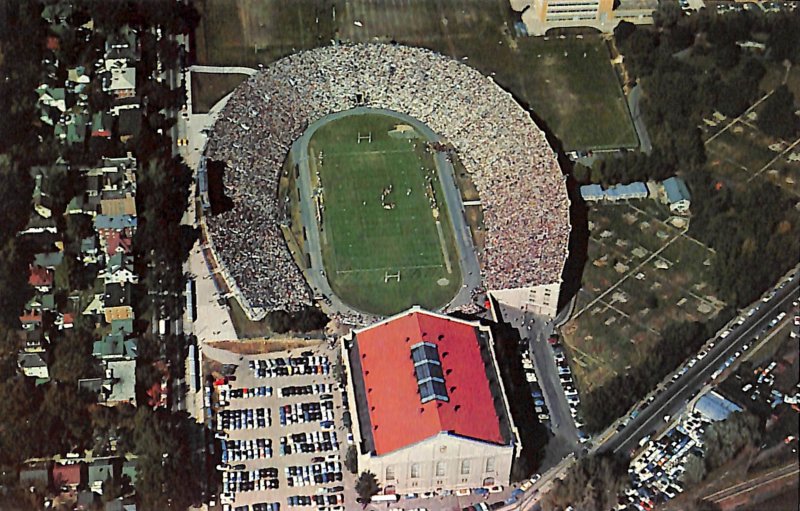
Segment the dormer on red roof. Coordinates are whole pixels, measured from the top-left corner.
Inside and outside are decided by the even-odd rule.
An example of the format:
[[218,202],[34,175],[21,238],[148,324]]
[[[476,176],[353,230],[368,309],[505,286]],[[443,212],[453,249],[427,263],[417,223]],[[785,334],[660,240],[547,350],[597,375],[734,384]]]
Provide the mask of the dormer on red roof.
[[[501,445],[506,444],[495,404],[495,397],[481,350],[480,332],[476,324],[423,311],[416,308],[377,324],[355,332],[353,349],[357,355],[360,374],[354,376],[362,378],[375,454],[382,455],[411,445],[444,432],[469,439]],[[494,364],[487,370],[494,372]]]
[[31,265],[30,268],[29,284],[35,287],[48,287],[52,285],[53,281],[53,272],[45,268],[39,266]]
[[82,480],[82,464],[78,463],[65,465],[55,464],[52,470],[52,480],[55,486],[59,487],[63,485],[74,486],[80,485]]

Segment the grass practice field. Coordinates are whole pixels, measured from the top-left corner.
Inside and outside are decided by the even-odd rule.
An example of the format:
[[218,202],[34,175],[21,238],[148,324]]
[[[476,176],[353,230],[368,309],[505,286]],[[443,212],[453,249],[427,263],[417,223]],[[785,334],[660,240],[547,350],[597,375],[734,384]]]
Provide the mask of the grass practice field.
[[637,146],[638,140],[604,40],[587,30],[580,39],[574,33],[562,39],[554,35],[547,38],[516,36],[513,27],[517,16],[511,10],[509,0],[395,0],[391,1],[355,0],[199,0],[195,3],[203,16],[197,34],[197,57],[199,63],[213,65],[265,65],[293,52],[331,44],[331,40],[359,42],[390,41],[431,49],[456,58],[488,75],[530,107],[563,144],[565,150],[601,149]]
[[[361,311],[385,315],[396,313],[416,304],[429,308],[439,308],[453,298],[461,284],[461,274],[450,220],[432,154],[426,151],[424,139],[388,135],[398,123],[396,118],[375,114],[360,114],[337,119],[319,128],[309,142],[309,163],[313,185],[322,187],[322,226],[320,235],[323,261],[331,288],[345,302]],[[431,193],[436,199],[440,218],[435,220],[431,204]]]

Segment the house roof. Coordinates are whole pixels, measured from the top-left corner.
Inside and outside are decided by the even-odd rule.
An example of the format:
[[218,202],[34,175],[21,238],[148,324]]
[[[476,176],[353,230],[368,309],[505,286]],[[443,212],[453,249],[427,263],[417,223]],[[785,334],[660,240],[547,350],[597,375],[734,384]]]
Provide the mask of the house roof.
[[114,333],[128,334],[133,332],[133,319],[115,319],[111,321],[111,332]]
[[125,238],[119,231],[115,231],[106,238],[106,251],[110,256],[119,252],[126,254],[131,252],[132,240],[126,236]]
[[107,368],[111,371],[111,376],[114,380],[111,393],[108,397],[108,402],[133,402],[135,399],[135,376],[136,360],[117,360],[107,362]]
[[88,475],[89,483],[103,482],[110,477],[113,477],[113,464],[109,461],[97,461],[89,465],[88,470]]
[[27,368],[32,368],[47,367],[47,365],[39,353],[19,352],[17,359],[19,367],[24,369]]
[[[376,455],[386,454],[444,432],[472,439],[498,444],[505,444],[481,350],[478,331],[475,324],[426,312],[419,309],[413,309],[360,331],[355,334],[354,348],[360,370],[354,369],[363,382],[366,404]],[[446,393],[446,400],[437,398],[424,399],[425,365],[430,363],[414,362],[411,349],[418,350],[423,341],[427,359],[439,358],[443,384],[435,393]]]
[[111,216],[102,214],[96,216],[94,219],[94,225],[95,229],[105,229],[120,230],[128,228],[136,228],[137,224],[137,219],[129,215],[117,215]]
[[41,286],[51,286],[53,282],[53,273],[51,270],[39,266],[31,265],[30,268],[29,284],[36,287]]
[[39,266],[45,268],[53,268],[59,265],[63,260],[64,255],[63,252],[50,252],[46,253],[41,253],[35,254],[34,259],[34,265]]
[[49,484],[49,471],[47,466],[41,465],[43,466],[29,467],[25,467],[20,470],[20,482],[22,486],[45,485]]
[[101,213],[105,215],[113,216],[126,215],[136,216],[136,209],[135,200],[131,194],[128,194],[120,198],[101,199]]
[[663,181],[664,189],[669,203],[675,203],[684,200],[690,200],[690,195],[687,187],[684,181],[677,177],[672,177]]
[[600,184],[591,184],[587,185],[580,186],[580,190],[581,196],[585,199],[601,199],[605,197],[605,193]]
[[93,356],[102,358],[107,357],[120,357],[124,355],[125,348],[124,343],[124,339],[122,334],[108,334],[100,340],[94,342],[92,354]]
[[76,463],[67,465],[55,464],[52,470],[52,480],[58,485],[64,484],[69,485],[80,485],[82,481],[82,463]]

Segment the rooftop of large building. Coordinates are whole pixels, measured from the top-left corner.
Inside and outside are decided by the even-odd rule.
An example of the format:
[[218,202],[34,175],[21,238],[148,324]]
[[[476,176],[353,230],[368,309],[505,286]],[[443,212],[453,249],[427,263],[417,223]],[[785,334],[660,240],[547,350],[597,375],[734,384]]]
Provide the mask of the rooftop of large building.
[[356,332],[349,354],[364,449],[377,455],[383,455],[419,442],[443,432],[470,439],[502,445],[510,444],[509,421],[488,342],[488,333],[475,323],[447,317],[415,308]]

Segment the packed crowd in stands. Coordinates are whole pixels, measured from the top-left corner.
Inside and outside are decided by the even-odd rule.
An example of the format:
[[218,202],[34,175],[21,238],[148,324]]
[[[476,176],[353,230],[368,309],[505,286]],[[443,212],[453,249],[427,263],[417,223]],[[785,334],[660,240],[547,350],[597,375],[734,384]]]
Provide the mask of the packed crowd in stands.
[[227,163],[224,179],[225,194],[234,200],[234,209],[206,219],[216,251],[251,307],[291,310],[310,302],[311,293],[281,234],[282,210],[277,195],[279,175],[291,145],[313,121],[331,113],[361,106],[389,109],[415,117],[444,137],[452,146],[477,187],[483,209],[487,238],[482,264],[485,289],[506,289],[558,282],[565,262],[570,229],[567,190],[555,156],[543,133],[513,98],[487,77],[460,62],[425,49],[383,44],[363,44],[325,47],[293,54],[272,64],[239,86],[220,114],[209,140],[206,157]]

